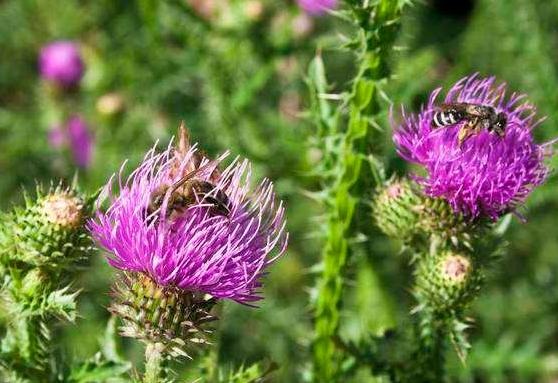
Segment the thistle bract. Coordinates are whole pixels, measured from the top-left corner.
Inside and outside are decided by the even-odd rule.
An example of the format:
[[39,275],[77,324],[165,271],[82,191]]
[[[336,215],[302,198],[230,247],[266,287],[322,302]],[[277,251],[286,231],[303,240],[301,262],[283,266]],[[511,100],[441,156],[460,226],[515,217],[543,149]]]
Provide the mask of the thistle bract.
[[211,331],[205,325],[217,319],[209,313],[215,303],[215,299],[206,296],[202,293],[187,291],[171,286],[160,286],[147,275],[139,273],[123,273],[114,288],[115,298],[108,310],[121,317],[122,321],[121,332],[123,336],[140,339],[148,344],[153,343],[161,344],[166,352],[172,356],[190,356],[196,345],[208,343],[208,335]]
[[[224,156],[211,163],[197,152],[196,147],[182,146],[183,151],[169,148],[159,155],[150,150],[142,163],[126,181],[119,175],[119,193],[115,195],[110,181],[104,192],[111,196],[111,204],[106,212],[98,212],[88,226],[93,236],[110,254],[108,261],[112,266],[122,270],[142,273],[148,276],[160,286],[167,286],[190,292],[206,293],[216,298],[224,298],[243,303],[253,302],[261,298],[258,290],[265,270],[285,249],[287,241],[282,203],[276,203],[272,182],[265,180],[253,191],[249,188],[250,176],[250,167],[247,161],[236,160],[221,173],[215,167]],[[177,214],[166,215],[172,194],[170,186],[201,165],[202,169],[194,178],[213,183],[215,192],[224,192],[228,198],[228,214],[213,214],[211,204],[201,197]],[[168,187],[160,209],[152,215],[147,213],[155,192]]]
[[78,85],[84,73],[85,68],[78,45],[70,41],[57,41],[44,46],[41,50],[39,60],[39,69],[42,77],[59,85],[65,87],[70,87]]
[[[394,141],[401,156],[408,161],[421,165],[427,174],[414,176],[428,196],[445,198],[454,210],[472,218],[485,216],[495,219],[507,212],[512,211],[522,204],[535,186],[539,185],[547,178],[549,171],[543,160],[551,154],[551,143],[539,145],[533,139],[532,131],[542,120],[536,118],[535,107],[524,100],[525,96],[514,93],[506,97],[506,84],[495,85],[494,77],[480,78],[474,75],[458,81],[450,90],[444,100],[439,100],[440,88],[432,93],[427,104],[418,115],[408,115],[403,112],[403,123],[395,128]],[[507,118],[505,135],[501,137],[484,129],[474,134],[461,145],[457,144],[459,131],[467,121],[462,121],[445,127],[435,128],[432,123],[433,117],[442,104],[465,103],[484,105],[493,107],[497,113],[503,112]]]

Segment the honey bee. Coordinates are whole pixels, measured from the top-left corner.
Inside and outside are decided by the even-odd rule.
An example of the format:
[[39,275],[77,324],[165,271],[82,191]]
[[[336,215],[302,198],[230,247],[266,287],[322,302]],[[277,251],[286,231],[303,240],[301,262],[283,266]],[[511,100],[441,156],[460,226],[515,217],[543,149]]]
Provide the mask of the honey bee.
[[230,201],[226,193],[211,182],[196,178],[196,175],[211,165],[215,163],[215,160],[207,164],[196,169],[187,174],[172,185],[162,185],[152,192],[149,203],[146,209],[146,217],[156,217],[158,212],[162,205],[167,193],[170,193],[167,204],[165,217],[169,218],[182,213],[190,206],[200,202],[209,205],[209,213],[213,216],[219,215],[228,217],[230,213],[229,205]]
[[435,112],[432,121],[432,126],[436,128],[454,125],[461,122],[465,121],[458,133],[458,145],[460,146],[469,138],[474,134],[478,134],[482,129],[486,129],[487,131],[496,133],[500,137],[504,137],[507,123],[507,118],[504,112],[497,113],[495,109],[491,106],[468,103],[451,103],[449,104],[442,104],[439,111]]

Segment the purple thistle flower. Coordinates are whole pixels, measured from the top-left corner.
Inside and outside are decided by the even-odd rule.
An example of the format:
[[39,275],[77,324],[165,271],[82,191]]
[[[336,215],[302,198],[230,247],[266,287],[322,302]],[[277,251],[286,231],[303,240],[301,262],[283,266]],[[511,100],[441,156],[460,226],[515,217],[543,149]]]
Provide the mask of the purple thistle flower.
[[71,151],[76,165],[82,168],[86,168],[90,166],[93,147],[93,139],[88,126],[84,119],[79,116],[72,116],[67,123],[67,136]]
[[506,98],[506,84],[500,84],[496,86],[494,77],[482,78],[472,75],[457,82],[448,92],[442,103],[470,103],[486,105],[494,107],[497,113],[502,112],[507,116],[507,124],[504,138],[489,132],[485,129],[469,138],[459,147],[458,142],[458,132],[465,122],[461,122],[447,127],[432,128],[433,115],[440,108],[437,100],[441,87],[433,91],[427,104],[418,115],[407,115],[403,110],[403,123],[395,128],[393,138],[400,156],[408,161],[421,165],[426,171],[426,175],[414,177],[428,196],[445,198],[454,210],[472,218],[484,215],[495,220],[504,213],[514,210],[525,201],[530,192],[547,178],[549,170],[543,161],[552,154],[551,146],[554,141],[540,145],[534,142],[532,130],[544,120],[536,119],[536,108],[524,100],[525,96],[514,93]]
[[69,41],[57,41],[44,46],[41,50],[39,58],[39,69],[42,77],[59,85],[65,87],[72,87],[78,85],[84,73],[85,67],[81,56],[79,47],[76,43]]
[[325,13],[329,10],[333,10],[337,5],[337,0],[297,0],[299,6],[306,12],[312,15],[320,15]]
[[[221,173],[216,168],[227,154],[212,163],[198,153],[196,147],[188,145],[182,155],[176,156],[177,151],[170,147],[161,154],[155,154],[154,149],[148,152],[140,166],[124,181],[121,169],[118,177],[119,195],[113,195],[112,179],[105,188],[104,194],[111,196],[111,205],[105,213],[97,212],[95,217],[88,225],[93,237],[111,254],[108,259],[109,264],[117,269],[145,273],[159,285],[179,288],[188,291],[207,293],[217,298],[225,298],[246,304],[261,299],[258,290],[266,268],[285,251],[288,235],[285,230],[284,209],[282,202],[276,204],[272,183],[265,179],[253,192],[249,187],[251,173],[249,162],[237,159]],[[198,165],[205,168],[195,175],[197,179],[211,182],[217,191],[223,191],[229,199],[227,216],[212,214],[208,203],[200,200],[175,216],[165,217],[171,194],[168,190],[155,220],[146,213],[154,192],[160,191],[162,186],[173,185]],[[276,256],[270,255],[276,249]]]

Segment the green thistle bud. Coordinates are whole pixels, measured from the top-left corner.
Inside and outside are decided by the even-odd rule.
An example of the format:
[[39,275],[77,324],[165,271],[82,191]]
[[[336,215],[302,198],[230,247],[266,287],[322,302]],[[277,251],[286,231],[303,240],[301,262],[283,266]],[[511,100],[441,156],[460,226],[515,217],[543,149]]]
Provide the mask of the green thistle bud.
[[417,271],[416,288],[415,292],[420,305],[431,308],[433,311],[441,313],[450,313],[458,311],[465,307],[478,293],[482,279],[482,274],[471,256],[450,251],[445,251],[437,256],[428,255],[420,259]]
[[422,202],[422,198],[414,188],[409,180],[403,178],[401,179],[390,179],[378,192],[373,201],[373,215],[377,225],[385,234],[391,237],[405,240],[409,240],[416,232],[420,217],[420,207]]
[[479,234],[487,226],[485,221],[479,220],[471,221],[459,213],[454,212],[446,200],[439,198],[432,198],[424,195],[410,180],[403,178],[401,179],[392,179],[380,189],[373,201],[373,213],[377,226],[388,236],[406,241],[410,241],[417,236],[422,235],[427,237],[436,236],[446,241],[450,241],[455,246],[461,245],[470,248],[472,236]]
[[215,303],[215,299],[209,298],[203,294],[184,290],[170,286],[160,286],[145,274],[139,273],[123,273],[121,281],[115,284],[115,302],[109,307],[110,311],[122,318],[121,335],[139,339],[150,345],[157,344],[164,348],[163,353],[175,357],[180,355],[187,356],[194,345],[208,343],[207,335],[211,332],[204,328],[206,324],[217,319],[209,313]]
[[32,266],[47,266],[53,267],[68,265],[83,257],[90,249],[88,237],[83,227],[86,211],[85,204],[75,191],[59,187],[44,195],[38,189],[36,199],[32,200],[26,196],[24,207],[15,207],[13,211],[4,215],[0,224],[0,259],[4,264],[12,262],[23,263]]
[[422,198],[421,204],[417,208],[420,215],[420,222],[419,226],[422,232],[428,236],[435,235],[445,240],[449,240],[453,245],[457,246],[460,244],[470,248],[472,235],[476,234],[486,226],[483,221],[471,221],[459,213],[454,212],[446,200],[439,198],[431,198],[426,196]]

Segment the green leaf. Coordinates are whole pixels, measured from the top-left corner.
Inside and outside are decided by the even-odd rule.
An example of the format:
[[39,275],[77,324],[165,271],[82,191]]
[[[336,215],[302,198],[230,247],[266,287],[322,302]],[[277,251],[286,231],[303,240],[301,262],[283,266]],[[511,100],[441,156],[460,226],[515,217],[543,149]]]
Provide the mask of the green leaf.
[[104,334],[100,339],[101,352],[106,359],[110,361],[119,362],[123,362],[124,360],[120,350],[118,341],[120,338],[118,334],[117,327],[117,320],[116,316],[112,316],[107,323],[107,326]]
[[69,321],[74,322],[76,315],[76,298],[80,291],[69,293],[66,292],[70,289],[70,285],[49,294],[43,307],[44,312],[47,312],[51,314],[60,316],[64,318]]
[[100,354],[97,354],[93,359],[79,364],[73,367],[68,378],[68,382],[75,383],[92,383],[97,382],[101,383],[109,381],[114,383],[119,382],[126,382],[127,380],[123,379],[122,376],[131,369],[131,364],[127,362],[125,363],[103,360]]

